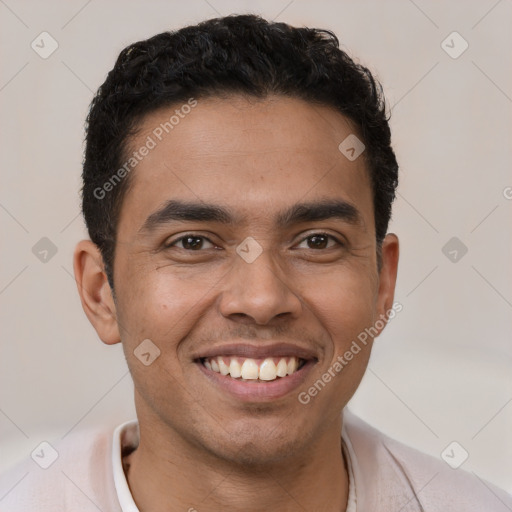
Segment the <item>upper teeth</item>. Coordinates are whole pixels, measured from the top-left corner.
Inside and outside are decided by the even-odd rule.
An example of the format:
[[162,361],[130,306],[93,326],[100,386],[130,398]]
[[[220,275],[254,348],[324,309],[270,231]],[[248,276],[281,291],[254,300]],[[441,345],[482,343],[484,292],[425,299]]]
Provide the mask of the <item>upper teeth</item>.
[[298,369],[299,361],[298,357],[282,357],[278,359],[270,358],[259,360],[249,358],[227,357],[218,356],[211,358],[205,359],[204,364],[208,369],[226,376],[228,375],[234,378],[241,378],[247,380],[256,380],[271,381],[277,378],[292,374]]

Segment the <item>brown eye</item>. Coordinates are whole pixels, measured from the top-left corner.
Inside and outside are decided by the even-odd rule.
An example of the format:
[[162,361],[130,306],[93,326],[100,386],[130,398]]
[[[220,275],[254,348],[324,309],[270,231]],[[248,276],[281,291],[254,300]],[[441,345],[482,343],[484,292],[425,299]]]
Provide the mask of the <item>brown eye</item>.
[[[336,245],[340,246],[344,245],[332,236],[325,233],[316,233],[307,237],[301,241],[298,248],[304,248],[316,250],[327,249],[336,246]],[[308,245],[305,247],[300,247],[300,246],[305,243]]]
[[328,243],[328,237],[324,235],[314,235],[306,239],[309,241],[307,241],[309,248],[316,249],[322,249],[327,247]]
[[[190,235],[192,234],[181,237],[168,245],[172,247],[176,246],[183,249],[191,251],[198,251],[205,248],[211,248],[214,247],[211,241],[205,237],[196,235]],[[205,245],[210,244],[210,247],[206,246]]]

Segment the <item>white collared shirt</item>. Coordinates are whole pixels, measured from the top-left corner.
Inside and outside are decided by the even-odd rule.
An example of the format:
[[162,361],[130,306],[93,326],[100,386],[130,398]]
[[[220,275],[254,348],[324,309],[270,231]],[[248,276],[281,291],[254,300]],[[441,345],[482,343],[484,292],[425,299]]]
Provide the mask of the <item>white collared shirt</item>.
[[[460,469],[452,469],[442,458],[425,455],[386,436],[346,410],[343,416],[342,442],[349,475],[349,495],[347,512],[447,512],[510,512],[512,508],[512,497],[476,475]],[[135,449],[139,442],[139,430],[137,421],[129,421],[114,429],[104,427],[93,430],[76,431],[59,442],[47,447],[0,477],[0,510],[7,512],[99,512],[139,512],[130,491],[123,467],[122,457]]]

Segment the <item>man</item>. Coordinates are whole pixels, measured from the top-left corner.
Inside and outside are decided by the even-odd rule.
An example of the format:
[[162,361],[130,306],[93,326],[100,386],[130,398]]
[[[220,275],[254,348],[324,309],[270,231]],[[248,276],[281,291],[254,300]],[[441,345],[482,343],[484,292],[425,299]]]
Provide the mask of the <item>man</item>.
[[481,480],[387,438],[344,410],[366,370],[373,339],[401,306],[393,301],[399,253],[397,236],[387,233],[398,173],[381,89],[370,73],[340,50],[335,35],[326,31],[293,27],[247,15],[216,19],[133,44],[124,50],[91,104],[83,176],[83,211],[91,239],[78,244],[73,265],[84,310],[104,344],[121,343],[134,381],[137,421],[121,425],[115,432],[81,433],[69,437],[59,448],[59,459],[45,471],[30,475],[5,497],[2,510],[9,511],[256,511],[497,511],[511,509],[511,497]]

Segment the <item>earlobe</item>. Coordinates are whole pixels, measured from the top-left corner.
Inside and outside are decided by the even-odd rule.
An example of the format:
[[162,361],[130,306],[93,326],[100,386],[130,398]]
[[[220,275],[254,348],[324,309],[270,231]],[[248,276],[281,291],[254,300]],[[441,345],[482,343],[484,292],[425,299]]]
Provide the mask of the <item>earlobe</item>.
[[377,314],[378,318],[387,318],[391,309],[393,308],[394,295],[396,283],[399,257],[399,244],[398,237],[394,234],[387,234],[382,243],[382,249],[381,253],[382,263],[379,276],[379,286],[377,304]]
[[105,273],[102,256],[97,246],[91,240],[83,240],[76,245],[74,256],[74,270],[78,291],[84,311],[102,341],[107,344],[114,344],[120,342],[120,336],[117,321],[115,304],[110,286]]

